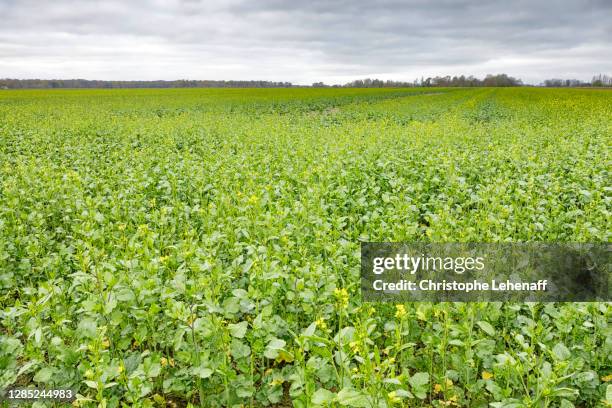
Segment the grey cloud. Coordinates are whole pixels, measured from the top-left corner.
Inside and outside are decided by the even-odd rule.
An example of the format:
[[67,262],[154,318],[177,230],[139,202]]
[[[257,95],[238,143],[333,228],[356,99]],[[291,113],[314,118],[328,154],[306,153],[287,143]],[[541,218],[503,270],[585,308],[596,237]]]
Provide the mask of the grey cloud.
[[219,2],[191,0],[82,1],[0,0],[0,77],[80,77],[110,79],[172,79],[185,77],[203,79],[264,79],[309,82],[321,80],[333,82],[371,75],[394,75],[394,79],[413,80],[416,76],[442,74],[484,74],[488,72],[506,72],[535,83],[547,77],[577,76],[585,80],[595,73],[612,71],[612,2],[602,0],[526,1],[451,1],[399,0],[347,1],[236,0]]

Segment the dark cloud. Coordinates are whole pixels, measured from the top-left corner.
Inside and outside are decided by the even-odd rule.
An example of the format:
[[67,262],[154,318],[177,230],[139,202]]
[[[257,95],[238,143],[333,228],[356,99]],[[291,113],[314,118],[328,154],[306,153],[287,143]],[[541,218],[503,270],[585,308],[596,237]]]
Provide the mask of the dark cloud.
[[396,0],[345,1],[237,0],[218,2],[191,0],[80,1],[64,0],[0,0],[0,77],[77,77],[111,79],[164,79],[187,78],[210,79],[268,79],[308,83],[314,81],[341,82],[364,76],[411,80],[422,75],[508,73],[534,83],[549,77],[572,77],[588,80],[593,73],[612,72],[612,2],[605,0],[540,1],[536,0],[500,1],[460,0],[456,1]]

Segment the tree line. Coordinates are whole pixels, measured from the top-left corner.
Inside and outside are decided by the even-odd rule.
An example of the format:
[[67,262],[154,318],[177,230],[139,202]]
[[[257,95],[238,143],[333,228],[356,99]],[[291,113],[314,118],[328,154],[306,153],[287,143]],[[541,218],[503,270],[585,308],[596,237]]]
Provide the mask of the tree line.
[[377,79],[370,79],[356,80],[343,85],[347,87],[367,88],[374,87],[448,87],[496,87],[523,86],[522,80],[503,74],[489,75],[482,79],[475,78],[474,76],[440,76],[417,79],[413,82],[384,81]]
[[594,75],[591,82],[586,82],[575,79],[549,79],[544,81],[542,85],[548,87],[612,87],[612,77],[604,74]]
[[594,76],[591,83],[591,86],[602,87],[612,87],[612,76],[605,75],[601,74]]
[[11,89],[41,89],[64,88],[163,88],[270,88],[293,87],[292,83],[288,82],[258,81],[214,80],[179,80],[167,81],[163,80],[147,81],[116,81],[73,79],[54,79],[50,80],[40,79],[0,79],[0,88]]
[[[177,80],[167,81],[163,80],[149,81],[116,81],[73,79],[0,79],[0,89],[42,89],[65,88],[169,88],[277,88],[304,87],[300,85],[295,85],[290,82],[223,80]],[[322,82],[315,82],[310,86],[315,88],[336,87],[368,88],[403,87],[509,87],[524,86],[522,80],[503,74],[489,75],[481,79],[471,76],[439,76],[416,79],[412,82],[374,79],[369,78],[355,80],[342,85],[327,85]],[[594,75],[591,82],[587,82],[574,79],[548,79],[542,82],[539,86],[552,87],[612,87],[612,77],[604,74]]]
[[[360,79],[345,84],[344,87],[370,88],[385,87],[509,87],[524,86],[522,80],[513,77],[506,74],[499,74],[495,75],[487,75],[484,79],[479,79],[472,76],[438,76],[418,79],[412,82],[385,81],[378,79]],[[548,79],[542,82],[539,86],[552,87],[612,87],[612,76],[601,74],[593,76],[591,82],[582,81],[575,79]],[[326,85],[320,82],[312,85],[314,87],[325,87]]]

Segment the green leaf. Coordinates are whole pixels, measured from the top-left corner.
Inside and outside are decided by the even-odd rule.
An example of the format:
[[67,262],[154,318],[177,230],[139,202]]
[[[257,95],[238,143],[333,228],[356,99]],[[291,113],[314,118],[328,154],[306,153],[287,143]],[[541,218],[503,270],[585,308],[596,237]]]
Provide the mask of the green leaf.
[[213,370],[209,368],[205,367],[194,367],[192,370],[193,374],[200,378],[204,379],[208,378],[213,374]]
[[496,399],[500,399],[502,396],[503,392],[502,388],[492,381],[487,381],[485,387],[493,396]]
[[161,370],[161,364],[158,362],[152,362],[151,364],[146,367],[146,376],[150,378],[156,377],[160,374]]
[[414,398],[414,395],[410,392],[408,390],[402,389],[397,389],[393,392],[395,392],[396,397],[405,398]]
[[589,370],[590,371],[586,371],[578,373],[574,375],[574,381],[578,384],[582,383],[585,384],[598,385],[600,382],[597,374],[595,371]]
[[568,359],[571,355],[571,354],[567,347],[562,343],[558,343],[553,347],[552,351],[553,355],[559,360],[563,361]]
[[127,288],[122,288],[117,292],[116,297],[117,300],[123,302],[131,302],[135,300],[135,296],[131,289]]
[[294,355],[291,353],[283,349],[278,349],[278,354],[276,358],[277,361],[282,361],[290,363],[294,361]]
[[42,330],[39,326],[35,331],[34,334],[34,338],[37,345],[41,345],[40,344],[42,340],[42,334],[43,336]]
[[230,297],[226,299],[225,299],[222,305],[224,315],[229,318],[231,318],[240,311],[240,299],[236,297]]
[[312,399],[312,403],[318,405],[322,405],[327,403],[331,403],[334,399],[335,398],[335,394],[325,389],[321,388],[322,389],[319,389],[313,394]]
[[422,387],[424,385],[428,384],[429,380],[429,374],[426,372],[418,372],[413,375],[408,381],[409,381],[410,385],[416,388]]
[[49,382],[49,381],[54,374],[56,370],[50,367],[45,367],[38,371],[34,377],[33,376],[33,380],[36,382],[45,383]]
[[314,322],[311,324],[305,329],[304,330],[302,334],[303,335],[307,337],[313,336],[315,333],[317,325],[316,322]]
[[339,332],[334,338],[335,343],[341,342],[345,344],[353,340],[354,335],[355,331],[355,327],[350,326],[342,328]]
[[495,336],[496,335],[496,331],[494,327],[489,323],[485,321],[478,321],[477,324],[485,333],[491,336]]
[[244,321],[241,322],[236,324],[229,324],[228,327],[230,334],[234,337],[238,338],[242,338],[245,336],[248,326],[248,322]]
[[230,345],[230,351],[232,356],[237,359],[243,358],[248,356],[251,354],[251,350],[249,346],[236,339],[233,339]]
[[566,397],[573,398],[580,394],[577,390],[570,388],[564,387],[560,387],[555,389],[550,393],[550,396],[559,397]]
[[408,381],[412,388],[412,391],[417,398],[421,399],[425,399],[427,395],[427,385],[429,381],[429,374],[426,372],[418,372],[413,375]]
[[77,336],[89,338],[95,338],[97,329],[97,324],[94,319],[88,318],[84,318],[86,319],[81,320],[78,325],[77,332]]
[[104,310],[105,314],[110,314],[114,309],[117,305],[117,301],[116,297],[111,295],[108,300],[104,305]]
[[608,384],[606,390],[606,402],[612,404],[612,384]]
[[268,344],[264,352],[264,356],[270,359],[276,359],[278,356],[279,350],[285,348],[283,347],[287,344],[284,340],[276,338],[273,338]]
[[370,403],[365,395],[359,391],[352,389],[348,388],[344,388],[337,394],[337,401],[342,405],[351,407],[364,408],[370,407]]

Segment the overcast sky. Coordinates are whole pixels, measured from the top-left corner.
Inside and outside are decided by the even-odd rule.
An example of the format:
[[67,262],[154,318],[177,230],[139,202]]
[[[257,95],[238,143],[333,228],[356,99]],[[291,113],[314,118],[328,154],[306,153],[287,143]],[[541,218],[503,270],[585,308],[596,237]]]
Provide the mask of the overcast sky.
[[262,79],[307,84],[316,81],[339,83],[366,77],[412,81],[416,78],[439,75],[505,73],[521,78],[529,84],[554,77],[590,80],[595,73],[612,73],[612,0],[515,1],[477,0],[440,1],[414,0],[370,0],[348,1],[318,0],[108,0],[97,2],[81,0],[0,0],[0,78],[76,78],[117,80],[140,79]]

